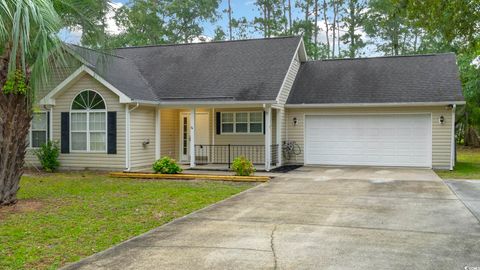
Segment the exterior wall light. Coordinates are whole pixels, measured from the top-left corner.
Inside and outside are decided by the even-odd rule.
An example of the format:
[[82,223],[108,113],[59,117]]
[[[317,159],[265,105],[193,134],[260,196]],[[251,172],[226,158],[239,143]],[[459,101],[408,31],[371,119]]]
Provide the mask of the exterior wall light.
[[147,138],[148,139],[144,139],[144,142],[143,140],[142,144],[144,148],[148,145],[150,144],[150,140]]
[[298,121],[296,117],[294,117],[293,120],[293,126],[296,126]]
[[440,124],[444,125],[443,124],[445,123],[445,119],[443,115],[441,115],[439,119]]

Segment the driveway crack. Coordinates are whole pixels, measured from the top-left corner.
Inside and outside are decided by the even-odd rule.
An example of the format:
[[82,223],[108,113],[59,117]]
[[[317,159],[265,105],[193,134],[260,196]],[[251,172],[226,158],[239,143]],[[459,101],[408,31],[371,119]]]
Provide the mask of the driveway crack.
[[278,269],[277,268],[277,256],[276,254],[274,240],[275,232],[277,228],[277,224],[275,224],[273,229],[271,233],[270,240],[271,251],[272,251],[274,262],[274,270]]

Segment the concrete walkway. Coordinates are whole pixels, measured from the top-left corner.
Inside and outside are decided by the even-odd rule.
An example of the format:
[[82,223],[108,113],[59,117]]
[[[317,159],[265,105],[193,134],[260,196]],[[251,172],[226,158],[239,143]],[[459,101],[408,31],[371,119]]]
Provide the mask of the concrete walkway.
[[197,212],[65,268],[68,269],[324,269],[468,269],[464,267],[480,267],[480,223],[451,190],[429,169],[327,168],[303,167],[220,203]]

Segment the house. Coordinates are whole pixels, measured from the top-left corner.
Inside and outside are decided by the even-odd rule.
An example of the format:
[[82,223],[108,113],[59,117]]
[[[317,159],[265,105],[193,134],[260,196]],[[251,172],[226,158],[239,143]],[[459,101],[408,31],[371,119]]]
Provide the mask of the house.
[[[72,45],[65,47],[69,54],[68,61],[55,65],[50,86],[37,91],[40,96],[30,135],[30,145],[32,149],[49,139],[60,142],[61,150],[60,161],[63,169],[141,170],[151,167],[155,160],[163,156],[170,156],[185,164],[195,167],[217,164],[227,167],[235,156],[243,155],[252,160],[259,168],[268,170],[284,164],[333,165],[401,166],[452,169],[454,165],[454,127],[456,106],[465,103],[462,95],[455,55],[451,54],[309,61],[301,37],[281,37],[277,38],[189,44],[131,47],[102,52]],[[282,154],[282,143],[296,141],[295,151]],[[29,150],[27,165],[37,162]]]

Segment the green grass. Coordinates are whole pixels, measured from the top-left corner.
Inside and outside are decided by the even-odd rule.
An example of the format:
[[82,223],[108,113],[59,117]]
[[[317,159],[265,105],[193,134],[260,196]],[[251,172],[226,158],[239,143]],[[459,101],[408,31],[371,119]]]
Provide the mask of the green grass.
[[124,179],[113,179],[103,175],[88,173],[61,173],[44,176],[26,176],[22,178],[18,205],[0,208],[0,269],[53,269],[103,250],[111,246],[196,210],[231,196],[252,186],[245,183],[169,181],[144,181]]
[[467,148],[459,146],[457,150],[457,162],[455,167],[453,171],[446,171],[448,170],[440,171],[435,171],[439,176],[444,179],[480,179],[480,149],[475,149]]

